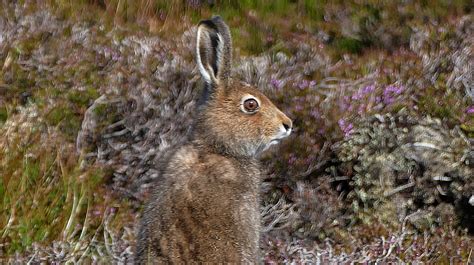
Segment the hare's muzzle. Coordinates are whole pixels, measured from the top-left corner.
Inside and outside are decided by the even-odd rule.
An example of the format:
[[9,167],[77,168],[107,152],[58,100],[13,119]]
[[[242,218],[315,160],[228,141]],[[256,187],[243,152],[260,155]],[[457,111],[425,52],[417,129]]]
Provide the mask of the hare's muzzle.
[[281,131],[284,133],[282,138],[288,137],[291,133],[292,129],[292,123],[291,119],[288,118],[285,114],[281,113],[282,115],[282,127]]
[[291,134],[292,130],[292,122],[285,114],[281,113],[280,120],[281,118],[281,124],[279,127],[279,129],[275,136],[271,139],[270,144],[271,145],[279,143],[281,140],[287,137]]
[[287,121],[283,121],[282,124],[284,129],[287,133],[287,135],[285,137],[290,135],[292,130],[292,122],[288,117]]

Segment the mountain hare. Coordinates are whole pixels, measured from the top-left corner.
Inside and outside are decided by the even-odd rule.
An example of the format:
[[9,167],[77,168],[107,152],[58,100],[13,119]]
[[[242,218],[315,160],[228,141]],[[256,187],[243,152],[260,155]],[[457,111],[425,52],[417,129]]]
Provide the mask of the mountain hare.
[[204,103],[199,109],[192,140],[188,144],[177,149],[167,163],[163,173],[163,183],[156,187],[144,211],[138,236],[136,262],[140,264],[149,263],[259,263],[259,232],[260,224],[259,201],[260,170],[257,155],[282,139],[290,135],[293,122],[266,97],[251,85],[230,79],[232,50],[231,36],[228,27],[219,16],[200,22],[197,31],[196,56],[200,73],[205,82]]

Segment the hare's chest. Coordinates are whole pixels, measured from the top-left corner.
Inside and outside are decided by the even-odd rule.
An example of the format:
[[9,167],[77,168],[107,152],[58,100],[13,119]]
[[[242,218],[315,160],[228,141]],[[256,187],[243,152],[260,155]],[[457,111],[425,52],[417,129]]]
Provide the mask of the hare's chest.
[[258,242],[260,227],[260,222],[259,201],[258,197],[253,194],[245,194],[242,198],[241,202],[235,214],[235,221],[236,219],[244,241],[247,243],[243,245],[247,247],[247,252],[252,252],[258,249]]
[[243,226],[254,227],[255,227],[259,226],[260,222],[259,205],[259,201],[257,197],[252,194],[248,194],[243,196],[241,203],[238,208],[238,217],[237,219],[241,222]]

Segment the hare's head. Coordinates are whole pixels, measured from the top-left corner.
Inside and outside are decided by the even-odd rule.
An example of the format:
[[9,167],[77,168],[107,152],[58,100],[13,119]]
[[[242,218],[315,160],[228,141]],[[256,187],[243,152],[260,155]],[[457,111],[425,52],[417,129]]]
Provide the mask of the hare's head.
[[283,113],[264,95],[248,84],[230,79],[232,52],[231,36],[228,27],[219,16],[200,22],[197,33],[196,54],[198,68],[206,84],[204,94],[206,100],[201,111],[197,128],[198,137],[202,137],[207,142],[218,148],[223,152],[240,156],[254,156],[265,150],[270,146],[277,143],[282,139],[290,135],[292,128],[292,121]]

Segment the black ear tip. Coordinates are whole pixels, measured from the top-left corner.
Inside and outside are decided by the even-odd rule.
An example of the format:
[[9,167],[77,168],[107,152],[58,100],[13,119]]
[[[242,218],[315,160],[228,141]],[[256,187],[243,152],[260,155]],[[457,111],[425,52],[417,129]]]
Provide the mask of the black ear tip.
[[198,27],[203,25],[208,27],[209,28],[216,30],[217,30],[217,27],[215,23],[212,18],[212,20],[201,20],[198,25]]
[[217,30],[218,26],[216,25],[220,25],[225,24],[221,16],[217,15],[216,15],[211,18],[212,19],[204,20],[200,21],[198,25],[199,26],[204,25],[212,29]]
[[198,24],[198,26],[204,25],[209,26],[211,24],[212,24],[214,23],[210,20],[201,20]]
[[217,22],[223,22],[223,20],[220,15],[216,15],[212,17],[212,21]]

